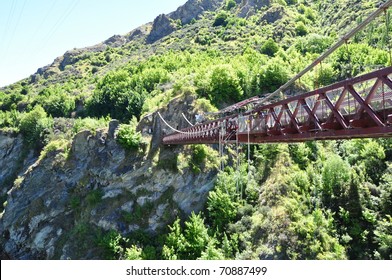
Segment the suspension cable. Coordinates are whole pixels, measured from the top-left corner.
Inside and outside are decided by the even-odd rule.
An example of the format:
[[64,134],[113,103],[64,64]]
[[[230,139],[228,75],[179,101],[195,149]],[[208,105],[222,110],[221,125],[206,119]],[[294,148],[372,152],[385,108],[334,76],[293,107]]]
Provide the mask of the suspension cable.
[[160,118],[164,123],[167,126],[174,131],[181,134],[190,134],[190,132],[187,132],[181,131],[177,129],[176,129],[166,122],[166,121],[161,115],[159,111],[157,111],[157,113]]
[[194,126],[186,117],[184,113],[181,113],[183,117],[187,122],[189,124],[192,126]]
[[198,134],[207,132],[215,130],[218,128],[219,130],[219,127],[215,126],[204,130],[198,131],[192,131],[194,132],[186,131],[182,131],[175,128],[168,123],[161,115],[159,111],[157,111],[158,114],[160,118],[164,123],[167,126],[172,130],[175,132],[182,134],[192,135],[193,134]]

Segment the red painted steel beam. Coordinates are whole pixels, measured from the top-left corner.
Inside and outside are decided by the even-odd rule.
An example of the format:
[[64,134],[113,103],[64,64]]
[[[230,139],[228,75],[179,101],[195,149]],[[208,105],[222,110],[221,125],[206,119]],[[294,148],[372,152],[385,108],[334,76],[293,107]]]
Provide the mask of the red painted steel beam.
[[[294,142],[312,140],[342,139],[372,137],[392,137],[392,109],[388,107],[377,111],[371,106],[371,102],[380,99],[376,96],[377,88],[387,86],[392,90],[392,82],[388,76],[392,73],[392,67],[388,67],[355,78],[336,83],[332,85],[280,101],[273,104],[261,105],[241,116],[235,114],[223,118],[200,124],[184,129],[179,133],[174,133],[163,138],[163,144],[170,144],[219,143],[219,138],[229,142],[236,141],[243,143],[248,142],[247,124],[249,120],[253,124],[250,133],[250,143]],[[371,80],[376,80],[373,85],[362,92],[363,97],[353,88]],[[343,99],[352,97],[358,105],[354,112],[347,110],[348,102]],[[337,100],[335,106],[327,94],[332,91],[339,92],[340,96],[334,95]],[[290,110],[289,104],[296,102],[294,111]],[[324,110],[328,110],[328,117],[324,115]],[[301,108],[301,117],[298,117],[298,113]],[[307,99],[315,101],[308,104]],[[390,97],[385,101],[391,103]],[[220,135],[220,131],[224,131],[224,135]],[[306,113],[302,114],[302,108]],[[323,125],[320,121],[326,121]]]

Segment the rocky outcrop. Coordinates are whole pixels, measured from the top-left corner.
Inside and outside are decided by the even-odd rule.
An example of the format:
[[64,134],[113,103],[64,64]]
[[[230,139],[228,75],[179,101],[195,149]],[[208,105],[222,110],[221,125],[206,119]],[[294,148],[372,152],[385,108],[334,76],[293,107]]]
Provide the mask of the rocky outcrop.
[[264,22],[264,21],[268,23],[269,24],[271,24],[281,19],[282,19],[285,14],[285,10],[283,6],[277,5],[272,5],[267,11],[263,13],[260,19],[260,23]]
[[73,49],[75,50],[68,51],[59,59],[57,59],[61,62],[59,62],[59,66],[60,70],[64,70],[66,66],[73,64],[74,64],[80,60],[81,56],[80,56],[83,52],[83,50],[79,49]]
[[257,10],[261,9],[263,7],[269,6],[271,2],[270,0],[242,0],[242,2],[239,7],[239,11],[238,16],[240,17],[247,18],[255,14]]
[[149,23],[141,26],[133,30],[129,33],[126,36],[127,40],[130,41],[135,40],[139,38],[145,37],[149,34],[149,30],[151,27],[151,23]]
[[185,4],[181,6],[175,11],[167,15],[161,14],[154,20],[152,28],[150,33],[147,38],[147,43],[151,44],[168,35],[177,30],[176,21],[180,21],[182,25],[190,23],[193,19],[197,20],[205,11],[212,11],[217,9],[225,0],[188,0]]
[[12,185],[12,182],[16,175],[21,164],[22,159],[23,143],[21,136],[15,136],[3,133],[0,133],[0,196],[4,196],[9,189]]
[[126,43],[127,41],[128,40],[124,37],[120,35],[115,35],[111,37],[103,42],[104,45],[109,46],[115,48],[120,47]]
[[129,38],[119,35],[114,35],[103,42],[89,47],[77,49],[78,48],[68,51],[61,56],[56,58],[50,65],[45,66],[38,69],[35,74],[31,75],[30,80],[31,83],[38,81],[40,76],[44,77],[46,79],[51,76],[59,74],[58,70],[64,71],[68,65],[73,65],[79,61],[89,57],[91,53],[103,52],[109,47],[117,48],[122,46],[127,43]]
[[161,14],[154,20],[151,32],[150,33],[147,38],[147,43],[151,44],[160,39],[170,34],[174,31],[176,30],[176,28],[175,24],[171,21],[169,17],[163,14]]
[[[153,235],[163,229],[178,216],[184,216],[201,210],[206,200],[208,192],[213,186],[216,170],[195,174],[188,169],[181,173],[176,171],[176,157],[183,147],[161,147],[162,127],[157,115],[153,114],[145,117],[139,126],[145,138],[152,140],[148,152],[132,152],[124,150],[117,142],[115,129],[119,123],[113,120],[108,129],[103,129],[93,132],[87,130],[78,133],[74,138],[68,155],[64,150],[54,151],[32,164],[14,184],[8,195],[5,209],[0,218],[0,242],[3,255],[13,259],[83,259],[100,258],[97,246],[97,238],[107,231],[114,230],[126,236],[138,229]],[[175,99],[167,108],[160,110],[164,118],[173,123],[178,122],[181,127],[181,112],[192,111],[192,97]],[[16,140],[7,139],[2,141],[4,147],[8,147],[6,154],[11,154],[18,146]]]
[[174,20],[180,20],[182,24],[186,24],[191,23],[192,19],[196,19],[196,20],[206,11],[212,11],[216,9],[220,6],[221,6],[224,1],[222,0],[190,0],[185,3],[185,4],[181,6],[175,11],[169,14],[169,17]]

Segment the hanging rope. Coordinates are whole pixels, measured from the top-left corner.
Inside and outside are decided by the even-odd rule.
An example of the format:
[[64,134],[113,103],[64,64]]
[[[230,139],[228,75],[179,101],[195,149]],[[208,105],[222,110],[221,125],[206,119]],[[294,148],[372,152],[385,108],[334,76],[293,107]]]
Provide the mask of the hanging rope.
[[249,188],[250,176],[250,165],[251,167],[250,162],[250,117],[248,120],[248,140],[247,138],[248,142],[247,144],[248,146],[248,172],[247,185]]
[[385,92],[384,83],[382,83],[382,96],[383,112],[384,121],[385,123],[387,119],[385,107]]
[[223,121],[222,123],[219,132],[219,149],[220,165],[220,170],[222,171],[224,170],[223,153],[223,144],[224,130]]
[[[347,41],[345,41],[346,50],[347,54],[347,65],[350,66],[351,66],[351,62],[351,58],[348,45]],[[347,75],[348,73],[348,78],[351,78],[352,70],[351,72],[351,67],[350,68],[346,68],[346,72],[348,69]]]
[[[239,147],[238,134],[238,130],[237,128],[236,135],[236,157],[237,161],[236,166],[236,173],[237,177],[236,182],[236,191],[238,192],[240,191],[239,187],[240,179],[240,164]],[[241,193],[239,196],[240,199],[241,195]]]
[[386,9],[385,11],[384,9],[384,13],[386,25],[386,32],[385,39],[387,46],[389,54],[389,63],[391,67],[392,65],[392,53],[391,46],[389,40],[389,22],[390,18]]

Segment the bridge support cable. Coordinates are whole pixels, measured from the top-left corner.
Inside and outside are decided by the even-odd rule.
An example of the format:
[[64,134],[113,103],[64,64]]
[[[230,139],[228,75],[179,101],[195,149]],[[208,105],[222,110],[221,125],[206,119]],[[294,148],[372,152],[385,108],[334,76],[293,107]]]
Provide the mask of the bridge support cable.
[[264,103],[281,92],[285,90],[290,86],[297,80],[315,67],[315,66],[326,58],[337,49],[345,43],[350,39],[357,33],[363,29],[372,21],[376,18],[383,12],[392,6],[392,0],[388,0],[383,4],[375,11],[368,16],[364,21],[345,35],[336,43],[330,48],[321,55],[308,66],[303,70],[275,91],[271,93],[258,102],[260,104]]
[[183,117],[189,125],[194,126],[186,117],[184,113],[181,113]]
[[189,132],[185,132],[177,129],[171,126],[161,115],[159,111],[157,111],[157,113],[158,115],[165,125],[175,132],[182,134],[189,134]]

